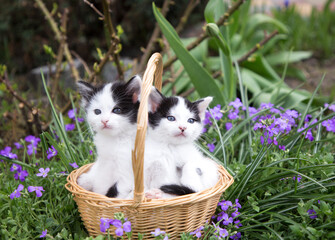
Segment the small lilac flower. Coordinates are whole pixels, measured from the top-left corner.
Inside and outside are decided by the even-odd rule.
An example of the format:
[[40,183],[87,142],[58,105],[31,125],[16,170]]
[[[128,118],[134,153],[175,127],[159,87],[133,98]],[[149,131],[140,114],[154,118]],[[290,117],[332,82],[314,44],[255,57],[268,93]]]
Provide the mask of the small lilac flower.
[[263,146],[264,143],[264,139],[263,135],[261,136],[260,137],[260,141]]
[[289,109],[285,111],[285,114],[290,117],[294,118],[298,118],[298,112],[294,110],[289,110]]
[[331,118],[333,119],[329,119],[327,120],[322,122],[322,126],[324,126],[328,132],[334,132],[335,134],[335,118]]
[[207,148],[208,147],[210,152],[214,152],[215,148],[215,145],[213,144],[207,144]]
[[47,233],[47,229],[43,230],[45,231],[42,231],[42,234],[38,237],[42,238],[46,237]]
[[233,125],[231,122],[227,122],[225,125],[227,131],[231,129]]
[[237,97],[234,101],[229,103],[229,106],[233,106],[235,109],[239,109],[239,107],[243,107],[243,105],[240,99],[238,98]]
[[278,148],[284,151],[285,151],[285,146],[283,145],[278,145]]
[[71,119],[75,119],[75,115],[77,110],[76,109],[76,108],[69,110],[68,113],[68,117]]
[[275,108],[271,108],[270,111],[272,113],[276,114],[280,114],[281,111],[280,110]]
[[106,232],[106,230],[110,227],[111,221],[110,219],[106,218],[101,218],[100,221],[100,231],[102,232]]
[[77,121],[80,122],[84,122],[84,118],[77,118]]
[[190,232],[190,235],[194,235],[198,238],[202,237],[201,236],[201,232],[204,228],[202,225],[201,227],[192,232]]
[[239,208],[243,208],[242,207],[239,202],[239,199],[235,199],[235,205],[237,209]]
[[78,166],[76,162],[72,163],[70,163],[68,164],[74,168],[78,168]]
[[18,171],[18,172],[22,171],[22,167],[19,165],[14,163],[11,167],[10,170],[12,172]]
[[231,120],[238,119],[239,118],[238,113],[238,111],[229,111],[228,118]]
[[313,219],[317,218],[316,211],[312,209],[308,209],[310,210],[307,210],[307,214],[308,213],[310,218]]
[[23,145],[18,142],[15,142],[14,145],[15,145],[17,149],[19,149],[23,148]]
[[333,111],[334,113],[335,111],[335,104],[333,104],[329,106],[329,109]]
[[234,218],[238,216],[239,214],[240,216],[240,212],[236,211],[234,212],[230,215]]
[[31,144],[36,147],[40,141],[40,138],[30,135],[26,137],[25,140],[27,142]]
[[230,216],[226,213],[223,213],[222,216],[223,222],[222,220],[223,225],[227,225],[226,226],[230,224],[231,223],[233,223],[233,218],[232,217],[228,217]]
[[24,182],[27,176],[29,175],[27,171],[26,170],[22,170],[22,171],[17,172],[14,174],[14,178],[17,180],[19,180],[23,182]]
[[217,204],[220,206],[222,207],[220,208],[224,211],[227,211],[229,207],[232,207],[233,206],[231,201],[222,201]]
[[230,235],[230,239],[237,240],[241,238],[241,232],[237,232],[235,235],[231,236]]
[[211,112],[210,110],[213,119],[218,120],[219,120],[223,117],[223,113],[221,111],[221,105],[218,104],[218,105],[211,109]]
[[93,153],[92,149],[91,151],[90,149],[89,154],[92,155]]
[[166,234],[165,231],[161,231],[160,228],[156,228],[154,232],[152,232],[150,233],[156,237],[157,236],[163,235],[161,234]]
[[253,128],[255,131],[261,128],[265,128],[265,126],[261,123],[257,123],[253,126],[255,127]]
[[57,155],[58,152],[57,151],[54,147],[55,146],[51,146],[51,148],[48,148],[47,153],[47,159],[49,159]]
[[271,103],[261,103],[260,108],[261,109],[269,109],[273,107],[275,105]]
[[7,146],[2,150],[0,151],[0,155],[2,155],[11,159],[16,159],[18,158],[16,154],[12,153],[11,150],[12,150],[11,147]]
[[40,172],[35,175],[41,177],[41,175],[44,179],[48,174],[48,173],[50,170],[50,168],[45,168],[47,169],[41,168],[40,167],[39,171]]
[[235,227],[238,228],[242,226],[243,226],[240,222],[240,220],[236,220],[235,222],[234,220]]
[[[298,175],[297,180],[297,181],[299,184],[302,178],[300,175]],[[294,176],[291,178],[294,180],[297,178]]]
[[122,236],[123,234],[123,232],[131,232],[131,223],[130,221],[126,221],[123,225],[122,222],[119,220],[114,220],[112,224],[118,229],[115,230],[115,234],[118,236]]
[[42,186],[29,186],[28,188],[28,192],[32,192],[35,191],[37,197],[41,197],[42,195],[42,191],[45,191]]
[[70,131],[74,130],[75,126],[75,124],[66,124],[65,126],[65,130],[68,131]]
[[11,199],[18,198],[21,196],[21,192],[24,188],[25,187],[21,184],[20,183],[18,187],[15,191],[14,189],[14,192],[10,194],[10,197]]
[[227,230],[215,225],[214,224],[215,229],[215,233],[217,233],[220,238],[226,238],[224,237],[228,236],[228,232]]
[[207,109],[205,113],[205,118],[203,122],[204,125],[210,125],[211,127],[212,123],[210,119],[212,118],[211,117],[211,114]]
[[37,147],[35,145],[31,144],[30,143],[27,147],[27,154],[29,155],[36,154],[37,150]]

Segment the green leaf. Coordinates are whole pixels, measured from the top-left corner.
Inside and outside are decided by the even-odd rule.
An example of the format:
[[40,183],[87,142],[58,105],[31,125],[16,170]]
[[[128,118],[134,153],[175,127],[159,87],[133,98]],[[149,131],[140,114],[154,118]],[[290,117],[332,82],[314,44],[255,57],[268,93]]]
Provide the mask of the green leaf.
[[272,54],[267,56],[266,59],[270,65],[281,65],[281,64],[297,62],[310,58],[312,56],[313,52],[309,51],[280,51],[282,52],[274,53]]
[[195,88],[201,97],[212,96],[214,97],[213,104],[219,104],[225,102],[224,97],[219,87],[211,76],[187,50],[183,45],[176,32],[170,24],[162,15],[155,6],[153,2],[153,11],[156,19],[164,35],[177,56],[182,63],[192,82]]

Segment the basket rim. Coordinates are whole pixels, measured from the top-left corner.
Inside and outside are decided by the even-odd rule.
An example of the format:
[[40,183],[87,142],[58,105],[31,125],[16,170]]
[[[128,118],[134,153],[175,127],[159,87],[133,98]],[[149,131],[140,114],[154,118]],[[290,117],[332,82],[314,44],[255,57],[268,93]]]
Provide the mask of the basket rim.
[[88,205],[92,205],[111,206],[116,207],[120,206],[127,207],[141,207],[145,208],[156,207],[164,207],[173,206],[186,204],[193,203],[207,199],[212,197],[219,193],[222,194],[234,181],[234,179],[222,165],[218,164],[218,171],[220,175],[218,182],[212,187],[199,192],[171,198],[153,199],[149,199],[145,198],[143,202],[136,204],[135,199],[128,199],[110,198],[106,196],[86,190],[77,184],[77,180],[80,175],[88,170],[95,163],[91,163],[83,166],[73,171],[68,175],[67,182],[64,187],[69,191],[77,198],[84,200]]

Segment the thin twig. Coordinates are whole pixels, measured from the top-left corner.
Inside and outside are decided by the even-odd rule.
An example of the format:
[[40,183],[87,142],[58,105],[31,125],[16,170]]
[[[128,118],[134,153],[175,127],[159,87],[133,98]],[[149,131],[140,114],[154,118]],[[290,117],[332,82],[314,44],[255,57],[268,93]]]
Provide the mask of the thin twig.
[[[35,1],[44,14],[49,23],[51,27],[51,28],[55,34],[55,38],[60,44],[62,40],[62,36],[61,31],[60,31],[56,22],[46,7],[42,1],[43,0],[35,0]],[[64,48],[64,54],[70,66],[72,74],[76,81],[80,80],[79,73],[77,69],[75,68],[72,57],[69,50],[67,43],[65,41]]]
[[104,16],[104,21],[108,31],[110,39],[110,46],[112,46],[113,50],[110,54],[112,54],[113,59],[116,65],[120,80],[124,80],[124,73],[121,65],[118,46],[120,42],[119,38],[116,33],[114,28],[113,25],[110,13],[110,1],[106,0],[102,0]]
[[270,35],[266,36],[265,37],[262,41],[258,43],[248,52],[244,55],[237,61],[239,64],[246,60],[254,53],[258,50],[270,40],[279,33],[278,30],[274,30],[276,31],[273,31]]
[[89,76],[92,74],[90,69],[87,64],[78,53],[73,50],[71,50],[71,54],[82,63],[85,69],[85,70]]
[[[154,44],[159,36],[160,32],[160,29],[158,23],[156,23],[155,26],[154,30],[146,47],[140,61],[140,64],[138,65],[137,72],[141,72],[144,71],[145,67],[150,56],[152,52]],[[170,5],[172,1],[168,0],[165,0],[163,4],[161,12],[164,17],[168,11]]]
[[83,0],[84,2],[85,3],[91,7],[100,17],[103,21],[104,18],[104,15],[90,2],[87,0]]
[[187,6],[184,13],[183,14],[175,30],[176,30],[177,33],[180,33],[183,29],[190,15],[194,9],[200,2],[200,0],[191,0]]
[[[216,23],[219,26],[223,25],[226,20],[247,0],[237,0],[232,7],[230,7],[227,11]],[[192,42],[186,47],[188,51],[192,50],[194,48],[200,44],[200,43],[208,37],[208,36],[205,30],[197,39]],[[164,65],[164,69],[168,68],[173,62],[177,60],[177,56],[174,56],[166,61]]]
[[7,72],[5,72],[4,77],[0,76],[0,81],[5,84],[5,85],[7,89],[13,97],[14,97],[20,102],[24,104],[24,106],[26,106],[32,114],[33,118],[33,121],[35,125],[36,129],[38,133],[41,133],[42,131],[41,125],[39,119],[39,113],[38,109],[33,106],[16,92],[11,86],[9,83]]

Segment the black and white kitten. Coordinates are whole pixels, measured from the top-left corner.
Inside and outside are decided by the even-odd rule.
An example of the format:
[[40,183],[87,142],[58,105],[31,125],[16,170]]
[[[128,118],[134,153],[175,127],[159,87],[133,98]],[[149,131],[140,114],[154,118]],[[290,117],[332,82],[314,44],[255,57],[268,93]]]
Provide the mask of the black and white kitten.
[[[150,198],[159,198],[159,193],[150,190],[159,188],[165,193],[176,195],[182,195],[201,191],[215,185],[218,180],[218,173],[216,163],[209,159],[205,158],[195,145],[195,141],[198,139],[202,132],[203,127],[202,123],[204,119],[206,110],[213,97],[206,97],[195,102],[191,102],[181,97],[165,97],[156,90],[153,90],[150,96],[149,106],[150,110],[149,115],[148,141],[146,142],[145,169],[145,177],[151,185],[147,185],[148,193],[145,195]],[[163,193],[164,198],[169,196]]]
[[131,157],[131,149],[133,149],[136,132],[136,123],[139,104],[139,98],[141,87],[141,80],[139,76],[135,76],[126,83],[120,82],[109,83],[98,87],[93,86],[87,82],[79,81],[77,85],[82,98],[81,106],[85,109],[87,122],[94,132],[94,142],[97,152],[97,157],[95,162],[89,171],[81,175],[78,179],[78,184],[87,190],[111,197],[115,197],[127,199],[132,197],[132,193],[134,182]]

